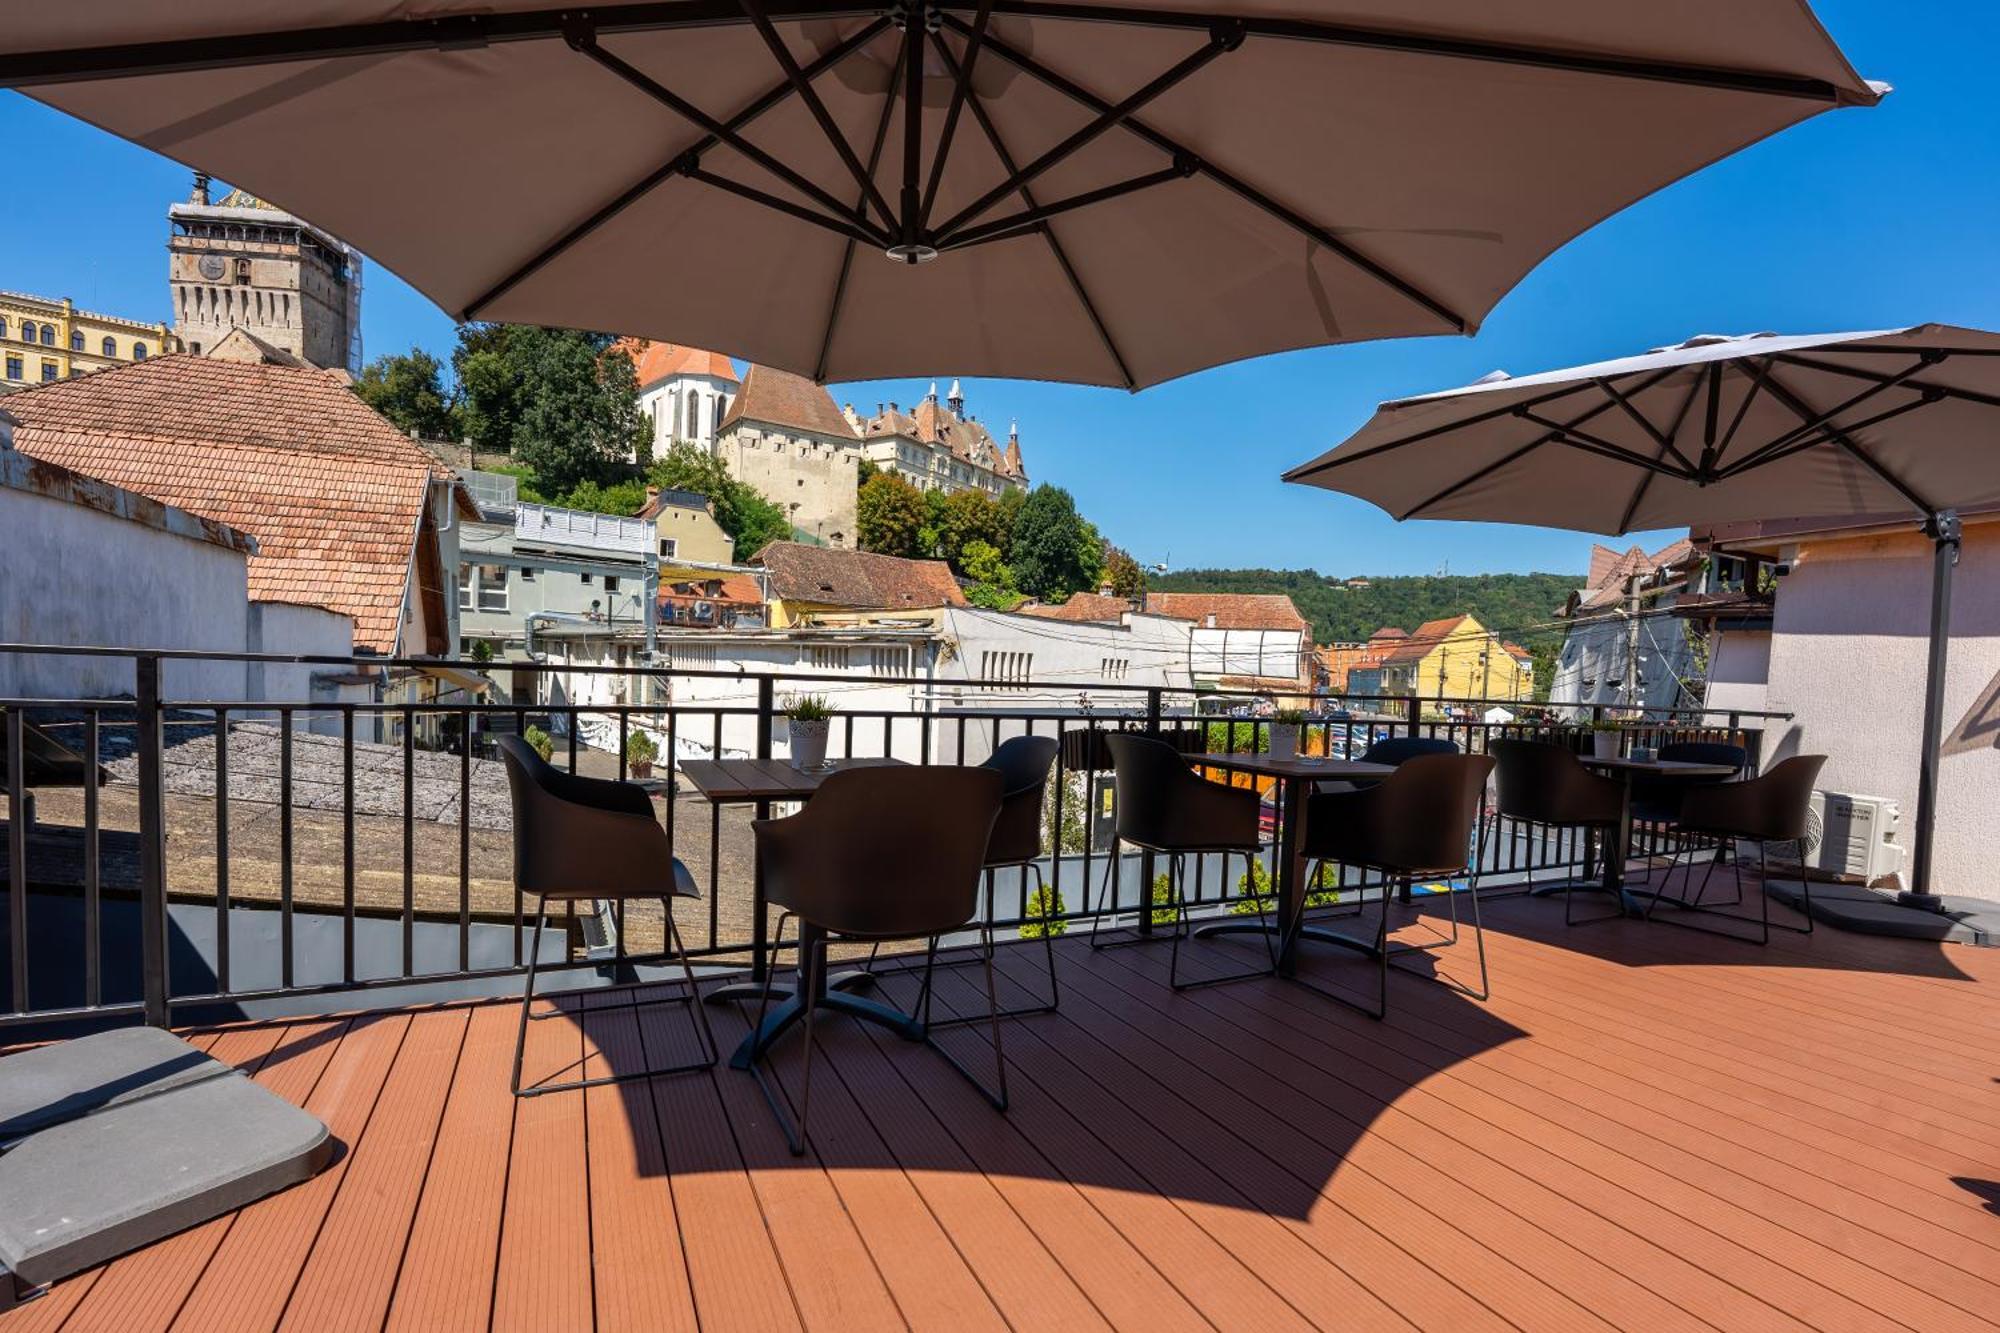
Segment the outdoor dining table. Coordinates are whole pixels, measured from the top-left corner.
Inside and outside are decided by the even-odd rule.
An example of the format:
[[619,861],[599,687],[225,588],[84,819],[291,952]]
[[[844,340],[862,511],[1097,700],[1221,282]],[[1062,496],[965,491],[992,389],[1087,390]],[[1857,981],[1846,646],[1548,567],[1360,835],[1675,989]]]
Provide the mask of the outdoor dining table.
[[1624,886],[1624,869],[1632,839],[1632,795],[1635,778],[1642,775],[1672,778],[1714,780],[1734,776],[1738,769],[1726,764],[1620,757],[1600,757],[1586,754],[1578,756],[1582,763],[1618,779],[1622,789],[1619,820],[1609,846],[1604,848],[1604,891],[1616,898],[1624,911],[1635,912],[1643,910]]
[[[769,979],[767,958],[767,901],[763,874],[760,867],[753,870],[753,966],[750,980],[719,987],[704,997],[711,1003],[770,1000],[774,1002],[760,1027],[744,1038],[730,1059],[733,1067],[744,1070],[786,1030],[804,1016],[808,1003],[833,1009],[889,1028],[912,1040],[922,1037],[921,1026],[898,1009],[847,993],[845,988],[872,984],[872,975],[864,971],[848,971],[825,976],[815,995],[805,996],[793,988],[774,985]],[[685,760],[679,770],[715,808],[717,823],[721,805],[754,804],[758,818],[769,818],[774,803],[807,801],[827,777],[846,770],[904,765],[902,760],[890,758],[837,759],[818,769],[796,769],[785,759]],[[816,927],[800,921],[801,955],[816,942]]]
[[[1303,926],[1297,931],[1285,932],[1281,924],[1295,920],[1305,881],[1303,848],[1306,823],[1306,799],[1317,782],[1381,779],[1393,773],[1396,766],[1359,760],[1306,757],[1279,758],[1266,753],[1203,753],[1189,756],[1190,765],[1274,779],[1280,787],[1280,816],[1276,873],[1280,937],[1278,954],[1280,974],[1290,975],[1294,968],[1297,940],[1302,936],[1372,952],[1371,946],[1336,932]],[[1199,937],[1241,933],[1262,933],[1272,928],[1259,920],[1216,922],[1196,930]]]

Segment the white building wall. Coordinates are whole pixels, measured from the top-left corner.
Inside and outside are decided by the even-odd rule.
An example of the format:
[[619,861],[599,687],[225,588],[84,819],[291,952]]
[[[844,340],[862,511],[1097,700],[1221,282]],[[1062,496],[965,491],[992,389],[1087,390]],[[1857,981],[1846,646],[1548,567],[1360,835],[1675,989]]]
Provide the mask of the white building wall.
[[1638,628],[1637,699],[1627,700],[1624,688],[1625,672],[1631,646],[1625,617],[1592,612],[1590,618],[1570,625],[1557,660],[1549,698],[1551,704],[1581,706],[1634,704],[1648,710],[1697,707],[1698,701],[1683,685],[1694,669],[1693,653],[1679,618],[1665,615],[1642,615]]
[[[837,441],[817,435],[739,419],[716,448],[732,477],[753,487],[786,511],[794,527],[830,546],[850,549],[857,545],[857,470],[863,451],[859,440]],[[739,558],[748,558],[753,552],[737,552]]]
[[674,376],[647,387],[640,395],[640,405],[651,421],[654,457],[664,454],[675,442],[683,441],[712,449],[717,440],[719,425],[734,401],[739,383],[713,376]]
[[[128,648],[243,651],[248,610],[246,554],[239,550],[179,535],[90,507],[0,484],[0,641]],[[0,654],[0,695],[95,699],[131,694],[136,686],[130,660]],[[162,671],[162,689],[168,697],[228,700],[242,697],[243,663],[169,662]]]
[[1726,713],[1730,711],[1760,712],[1768,710],[1768,689],[1772,636],[1768,630],[1723,630],[1718,632],[1712,645],[1705,703],[1709,709]]
[[[1829,757],[1819,785],[1828,790],[1890,797],[1902,803],[1905,830],[1914,822],[1926,669],[1931,549],[1929,542],[1913,533],[1808,544],[1777,589],[1765,706],[1795,714],[1793,721],[1767,723],[1763,766],[1795,753],[1824,753]],[[2000,524],[1968,524],[1954,587],[1951,648],[1944,697],[1944,741],[1935,842],[1935,891],[2000,900],[2000,880],[1992,871],[2000,846],[2000,696]]]

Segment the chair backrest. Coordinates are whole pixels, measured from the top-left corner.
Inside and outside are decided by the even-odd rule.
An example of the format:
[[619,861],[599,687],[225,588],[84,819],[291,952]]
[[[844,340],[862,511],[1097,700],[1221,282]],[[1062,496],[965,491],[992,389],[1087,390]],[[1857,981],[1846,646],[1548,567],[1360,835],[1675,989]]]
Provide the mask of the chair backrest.
[[1392,765],[1399,765],[1417,756],[1432,754],[1456,754],[1460,752],[1458,744],[1446,738],[1427,736],[1391,736],[1374,741],[1361,757],[1363,762]]
[[1160,850],[1206,850],[1254,847],[1258,840],[1258,798],[1255,791],[1212,783],[1191,770],[1184,755],[1154,738],[1131,732],[1107,732],[1105,741],[1113,756],[1117,837]]
[[1745,747],[1725,742],[1703,741],[1678,741],[1662,744],[1658,750],[1658,758],[1668,761],[1723,765],[1728,765],[1740,773],[1748,764],[1748,752]]
[[[672,892],[672,843],[656,821],[646,791],[632,784],[575,778],[545,762],[520,736],[497,737],[509,783],[512,808],[515,885],[523,894],[568,897],[624,897]],[[648,823],[619,823],[608,836],[603,821],[591,816],[601,811],[644,816]]]
[[1060,746],[1052,736],[1017,736],[1004,741],[980,767],[1000,773],[1003,785],[1003,802],[985,858],[988,865],[1008,865],[1033,860],[1041,854],[1041,831],[1042,811],[1050,771]]
[[892,766],[843,770],[827,776],[799,815],[777,823],[809,832],[811,862],[797,873],[766,874],[769,899],[830,930],[859,937],[916,938],[956,930],[977,916],[985,855],[1003,800],[1003,779],[991,768],[951,766]]
[[1619,783],[1590,772],[1571,750],[1557,744],[1519,739],[1495,739],[1488,748],[1496,761],[1495,780],[1497,810],[1504,817],[1553,825],[1595,825],[1616,823],[1620,816],[1623,794]]
[[1681,824],[1687,829],[1772,842],[1790,842],[1806,836],[1813,789],[1827,757],[1823,755],[1801,755],[1787,758],[1759,776],[1747,780],[1691,788],[1683,798]]
[[1315,796],[1309,802],[1307,820],[1307,851],[1309,856],[1399,873],[1448,875],[1463,872],[1469,861],[1472,837],[1486,783],[1496,761],[1488,755],[1433,754],[1415,756],[1398,765],[1397,770],[1366,791]]

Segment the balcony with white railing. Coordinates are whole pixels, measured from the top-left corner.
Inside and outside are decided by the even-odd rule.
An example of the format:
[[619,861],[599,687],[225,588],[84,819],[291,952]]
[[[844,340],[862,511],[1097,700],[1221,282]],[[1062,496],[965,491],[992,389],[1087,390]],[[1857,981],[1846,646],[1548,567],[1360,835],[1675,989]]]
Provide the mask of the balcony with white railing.
[[645,520],[522,502],[514,506],[514,537],[517,545],[543,546],[618,555],[629,558],[643,558],[653,550],[653,525]]

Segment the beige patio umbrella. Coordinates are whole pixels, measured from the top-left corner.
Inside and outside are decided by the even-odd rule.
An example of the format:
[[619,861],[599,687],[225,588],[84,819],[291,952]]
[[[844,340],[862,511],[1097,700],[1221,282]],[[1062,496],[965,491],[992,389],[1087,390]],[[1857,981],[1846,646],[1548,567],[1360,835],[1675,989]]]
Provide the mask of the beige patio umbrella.
[[1285,480],[1356,495],[1402,519],[1437,518],[1544,525],[1607,533],[1769,518],[1909,520],[1935,542],[1928,675],[1908,905],[1941,910],[1931,886],[1931,854],[1952,574],[1959,548],[1958,510],[2000,506],[2000,333],[1932,324],[1897,330],[1798,336],[1699,337],[1642,355],[1516,378],[1497,374],[1465,388],[1384,403],[1361,429],[1327,453],[1286,473]]
[[1716,159],[1830,107],[1874,104],[1885,90],[1858,78],[1801,0],[1535,0],[1270,0],[1145,8],[1086,0],[956,0],[882,7],[843,0],[676,0],[539,11],[512,0],[95,1],[12,6],[0,38],[0,82],[308,217],[407,279],[455,317],[593,328],[704,345],[827,381],[948,371],[1139,387],[1233,359],[1309,345],[1475,330],[1492,305],[1546,255],[1600,218]]

